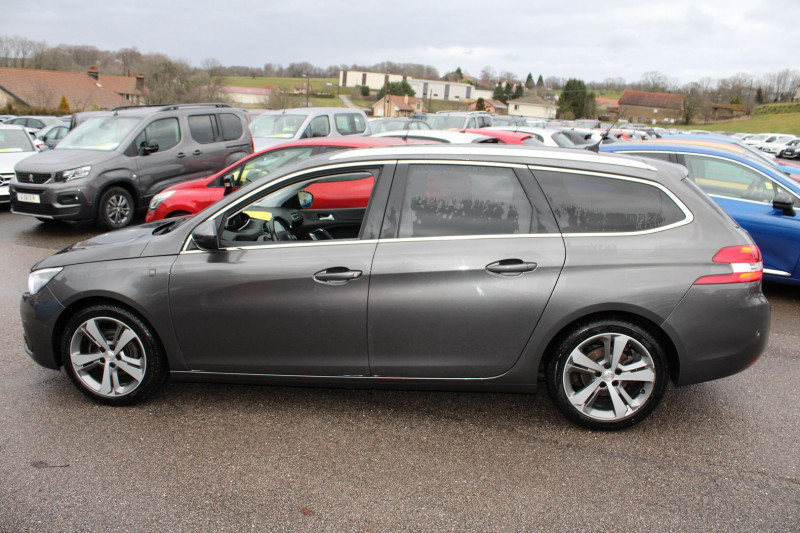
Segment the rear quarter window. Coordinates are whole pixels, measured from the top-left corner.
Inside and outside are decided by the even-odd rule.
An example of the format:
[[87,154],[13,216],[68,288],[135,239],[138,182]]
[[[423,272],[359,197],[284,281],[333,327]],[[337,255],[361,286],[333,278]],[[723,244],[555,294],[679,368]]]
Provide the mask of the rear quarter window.
[[367,123],[362,115],[354,113],[341,113],[334,116],[337,131],[342,135],[347,135],[360,134],[365,132]]
[[550,204],[562,233],[624,233],[654,230],[686,220],[686,214],[664,190],[654,184],[629,178],[555,172],[535,171],[536,176]]
[[243,129],[242,120],[237,115],[230,113],[220,113],[219,116],[223,140],[228,141],[239,139],[243,133]]

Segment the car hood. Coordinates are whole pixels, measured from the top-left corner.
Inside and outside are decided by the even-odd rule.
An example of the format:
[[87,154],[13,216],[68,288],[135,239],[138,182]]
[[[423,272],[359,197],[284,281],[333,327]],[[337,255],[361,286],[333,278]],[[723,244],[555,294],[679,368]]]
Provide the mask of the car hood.
[[19,162],[32,156],[37,155],[38,152],[4,152],[0,154],[0,174],[10,174],[14,172],[15,165]]
[[86,263],[118,260],[139,257],[143,255],[153,255],[144,253],[147,246],[153,239],[157,238],[169,228],[175,227],[185,219],[176,219],[162,220],[135,226],[129,227],[92,237],[72,245],[43,260],[35,265],[32,270]]
[[89,165],[95,165],[114,158],[119,157],[120,153],[116,151],[65,149],[56,149],[52,150],[47,150],[36,154],[28,158],[18,166],[17,171],[22,172],[45,173],[56,172]]

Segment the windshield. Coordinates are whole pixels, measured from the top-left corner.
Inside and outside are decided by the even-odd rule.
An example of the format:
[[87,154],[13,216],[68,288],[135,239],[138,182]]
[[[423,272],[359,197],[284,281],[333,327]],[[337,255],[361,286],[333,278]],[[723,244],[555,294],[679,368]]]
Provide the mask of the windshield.
[[22,129],[15,129],[4,129],[0,130],[0,153],[19,152],[31,152],[35,151],[33,146],[26,131]]
[[440,116],[432,115],[428,117],[428,122],[433,129],[460,129],[464,128],[464,118],[457,116],[445,116],[447,115]]
[[88,149],[110,151],[116,150],[142,119],[134,117],[109,116],[90,119],[73,130],[57,145],[55,149]]
[[249,127],[253,137],[284,138],[293,138],[297,136],[297,132],[303,124],[307,117],[304,115],[266,114],[261,116],[252,122]]

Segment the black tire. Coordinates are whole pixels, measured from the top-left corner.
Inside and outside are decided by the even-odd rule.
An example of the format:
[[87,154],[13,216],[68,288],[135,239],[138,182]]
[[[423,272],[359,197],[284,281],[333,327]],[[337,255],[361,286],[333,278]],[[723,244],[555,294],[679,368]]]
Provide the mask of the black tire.
[[133,197],[129,191],[122,187],[111,187],[102,194],[98,205],[97,224],[103,229],[110,230],[114,230],[122,228],[130,224],[133,220],[135,213],[135,205]]
[[[601,319],[579,324],[556,343],[554,352],[547,365],[547,389],[556,406],[567,418],[586,428],[601,430],[617,430],[629,427],[646,418],[659,403],[666,390],[669,374],[666,352],[660,341],[646,329],[635,323],[623,320]],[[619,355],[615,363],[615,347]]]
[[64,328],[60,341],[60,354],[66,372],[80,391],[96,401],[110,405],[130,405],[143,400],[163,383],[168,373],[168,365],[160,344],[151,329],[135,314],[123,308],[113,305],[95,305],[84,309],[72,316]]

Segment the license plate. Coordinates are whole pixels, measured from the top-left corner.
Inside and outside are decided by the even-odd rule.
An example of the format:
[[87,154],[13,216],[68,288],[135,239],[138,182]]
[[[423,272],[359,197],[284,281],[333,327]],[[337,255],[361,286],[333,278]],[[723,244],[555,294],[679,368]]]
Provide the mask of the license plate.
[[9,187],[7,186],[1,186],[0,189],[0,196],[8,196],[9,194]]
[[40,195],[33,194],[21,193],[17,193],[17,197],[18,201],[32,203],[41,203]]

